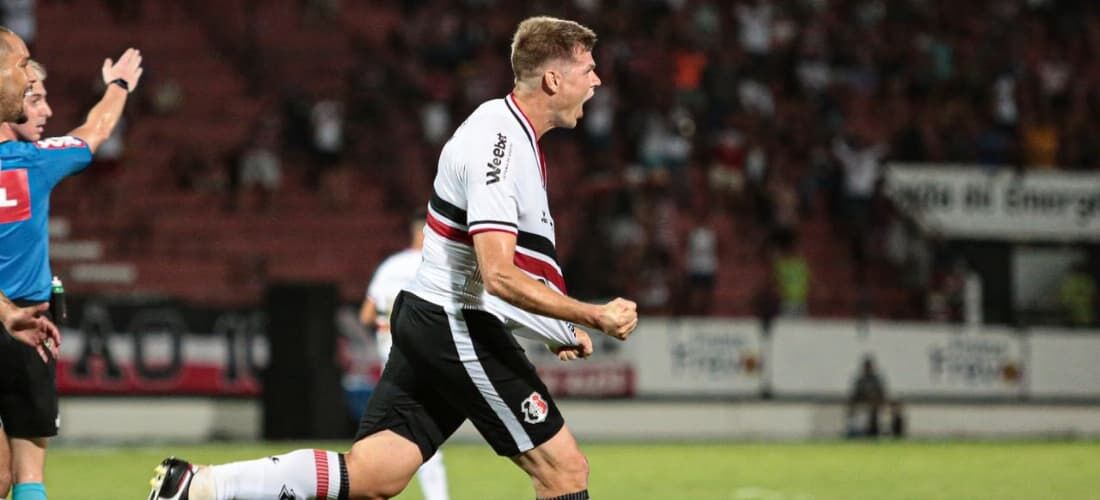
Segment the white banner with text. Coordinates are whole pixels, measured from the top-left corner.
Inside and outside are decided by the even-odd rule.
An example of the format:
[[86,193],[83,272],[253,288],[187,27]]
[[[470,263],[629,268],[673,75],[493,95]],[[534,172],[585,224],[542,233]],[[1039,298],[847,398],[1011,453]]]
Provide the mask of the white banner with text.
[[1038,398],[1100,398],[1100,332],[1092,331],[1045,329],[1033,329],[1028,339],[1029,347],[1030,370],[1028,379],[1030,396]]
[[645,318],[627,342],[620,342],[599,334],[590,334],[595,344],[595,355],[589,359],[562,363],[544,347],[533,341],[518,339],[553,394],[573,396],[630,397],[757,396],[760,392],[762,383],[763,345],[757,322],[752,320]]
[[772,363],[772,391],[779,396],[847,397],[865,359],[872,359],[891,396],[1002,398],[1010,399],[1022,396],[1025,365],[1021,338],[1007,330],[986,328],[977,333],[964,333],[951,326],[944,325],[877,322],[780,321],[775,325],[770,356]]
[[1071,240],[1100,241],[1100,174],[1068,172],[1029,172],[1020,174],[1008,169],[993,170],[972,166],[893,164],[885,172],[886,192],[901,208],[915,218],[925,229],[955,238],[1013,240]]

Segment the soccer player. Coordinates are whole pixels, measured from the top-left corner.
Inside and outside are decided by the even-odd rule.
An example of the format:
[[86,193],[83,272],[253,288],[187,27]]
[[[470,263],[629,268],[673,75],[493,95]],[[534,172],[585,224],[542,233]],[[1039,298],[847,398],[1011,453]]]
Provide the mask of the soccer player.
[[[104,61],[102,76],[107,86],[104,96],[90,111],[84,124],[64,136],[42,139],[46,123],[52,114],[46,98],[45,69],[32,60],[29,65],[34,77],[31,88],[25,97],[26,122],[17,125],[9,123],[0,124],[0,171],[13,206],[0,209],[0,289],[17,304],[26,306],[48,304],[51,292],[51,272],[49,263],[47,227],[50,191],[65,177],[81,170],[91,162],[93,153],[110,135],[123,110],[130,90],[136,87],[142,73],[140,52],[129,48],[115,64],[109,59]],[[12,470],[14,500],[41,500],[47,498],[43,482],[47,439],[57,434],[59,422],[54,359],[44,363],[34,362],[35,349],[0,337],[0,433],[6,434],[11,454],[0,454],[0,470]],[[7,484],[0,484],[0,491],[7,491]]]
[[554,229],[546,195],[546,167],[538,139],[551,129],[576,127],[583,106],[600,83],[591,52],[597,37],[591,30],[572,21],[537,16],[521,22],[514,36],[511,59],[516,85],[511,95],[481,104],[456,131],[442,150],[428,211],[423,258],[414,281],[396,299],[390,319],[394,347],[364,415],[354,444],[347,454],[305,449],[257,460],[199,468],[172,456],[158,465],[150,499],[382,499],[399,495],[419,467],[468,418],[498,454],[508,457],[531,477],[537,499],[587,500],[588,464],[550,395],[512,333],[540,338],[565,361],[592,355],[592,339],[572,324],[585,325],[624,341],[637,325],[636,304],[620,298],[599,306],[568,298],[555,254]]
[[[411,242],[409,247],[385,259],[375,273],[368,287],[367,294],[360,311],[360,321],[365,327],[374,331],[377,349],[385,364],[392,347],[392,338],[390,328],[390,315],[394,301],[402,290],[413,281],[422,258],[422,249],[424,240],[425,212],[421,211],[413,215],[410,221]],[[446,480],[446,475],[441,451],[438,451],[430,458],[416,472],[425,500],[447,500],[449,497]]]

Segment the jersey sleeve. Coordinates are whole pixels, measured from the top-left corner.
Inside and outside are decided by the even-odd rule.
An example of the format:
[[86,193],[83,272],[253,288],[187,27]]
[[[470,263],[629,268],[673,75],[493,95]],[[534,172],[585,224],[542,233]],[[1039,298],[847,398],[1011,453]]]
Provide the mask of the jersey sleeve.
[[577,345],[577,342],[574,325],[569,322],[535,314],[512,305],[498,297],[489,295],[485,299],[488,310],[505,320],[506,325],[515,335],[543,342],[553,348]]
[[44,139],[34,143],[37,151],[37,162],[43,167],[42,171],[46,173],[50,186],[55,185],[66,177],[82,170],[92,161],[92,153],[87,143],[77,137],[69,136],[63,136]]
[[469,141],[471,149],[466,152],[465,171],[465,183],[468,217],[468,229],[470,236],[489,231],[500,231],[518,234],[519,207],[517,198],[515,178],[517,169],[514,163],[514,142],[503,132],[471,131],[475,136]]

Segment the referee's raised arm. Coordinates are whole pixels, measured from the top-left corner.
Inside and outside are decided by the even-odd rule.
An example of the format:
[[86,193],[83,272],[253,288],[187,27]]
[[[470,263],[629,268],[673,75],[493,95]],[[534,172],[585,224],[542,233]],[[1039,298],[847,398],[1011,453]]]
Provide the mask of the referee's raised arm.
[[99,146],[109,138],[120,120],[130,92],[136,89],[143,72],[141,52],[129,47],[116,62],[108,58],[104,62],[101,71],[105,87],[104,95],[88,113],[85,122],[69,133],[87,143],[90,150],[95,153]]

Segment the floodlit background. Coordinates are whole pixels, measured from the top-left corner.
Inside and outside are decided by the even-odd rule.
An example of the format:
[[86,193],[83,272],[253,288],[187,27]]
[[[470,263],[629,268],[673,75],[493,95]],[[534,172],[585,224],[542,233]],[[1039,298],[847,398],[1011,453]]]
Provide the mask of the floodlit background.
[[[142,49],[146,71],[117,133],[86,172],[62,182],[51,197],[51,263],[68,291],[70,318],[58,372],[63,427],[50,452],[46,486],[56,498],[135,498],[143,494],[147,470],[168,453],[219,462],[300,447],[258,440],[332,440],[325,446],[345,449],[380,368],[372,344],[355,317],[368,281],[383,258],[407,245],[406,216],[428,201],[438,150],[479,103],[510,91],[509,41],[520,19],[542,13],[577,20],[599,33],[595,56],[602,82],[576,131],[553,131],[544,138],[559,255],[571,294],[592,301],[622,296],[639,301],[643,322],[629,342],[599,341],[594,359],[561,365],[536,344],[528,351],[592,458],[596,498],[1091,498],[1100,490],[1095,461],[1100,424],[1100,300],[1100,5],[1090,0],[624,0],[620,1],[382,0],[5,0],[3,23],[21,33],[49,73],[50,136],[72,130],[103,91],[98,68],[130,46]],[[463,428],[447,451],[454,499],[530,497],[525,478]]]

